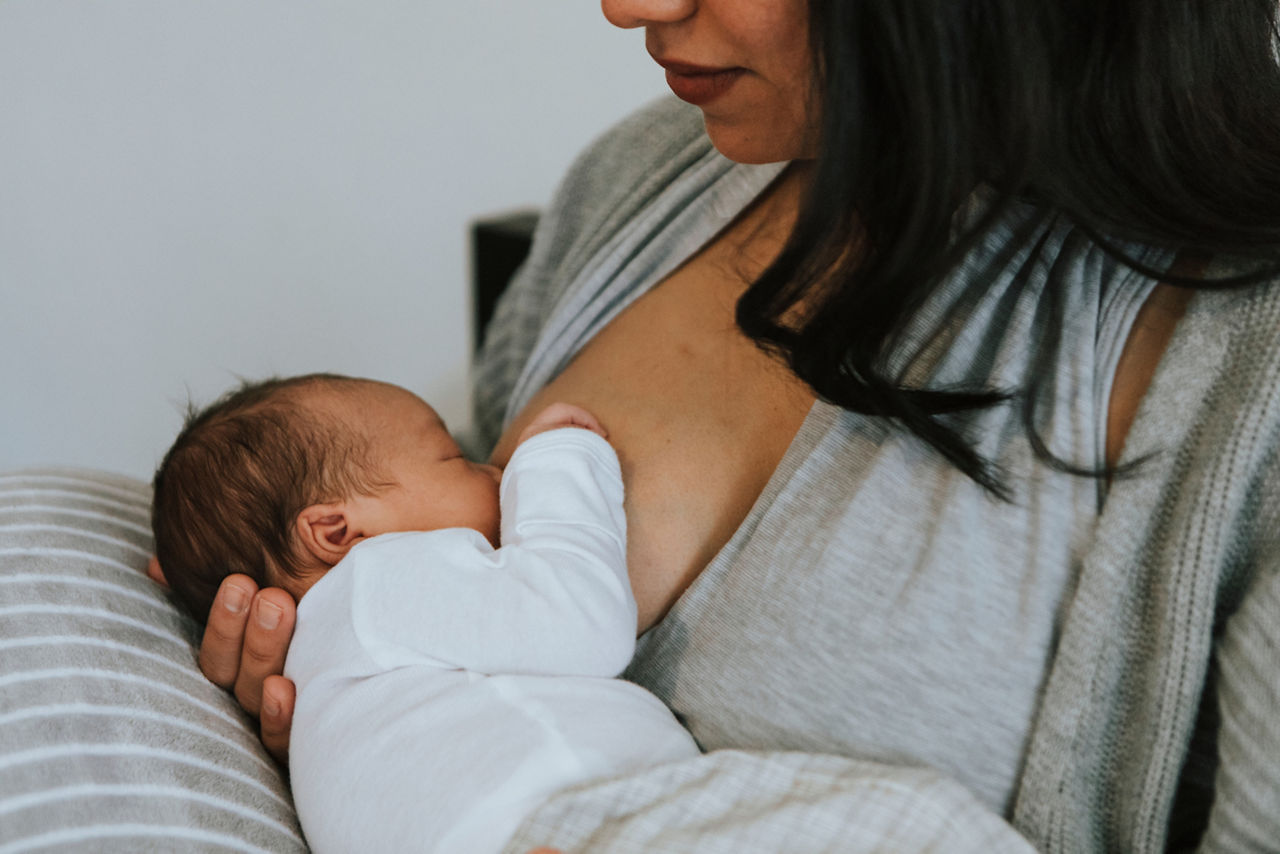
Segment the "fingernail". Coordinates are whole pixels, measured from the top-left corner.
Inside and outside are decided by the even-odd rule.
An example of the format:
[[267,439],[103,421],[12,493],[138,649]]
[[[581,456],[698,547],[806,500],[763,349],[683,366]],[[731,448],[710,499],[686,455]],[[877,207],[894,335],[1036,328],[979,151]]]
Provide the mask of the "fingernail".
[[234,585],[229,585],[224,589],[222,597],[222,602],[225,608],[230,612],[234,614],[238,614],[242,612],[246,606],[249,597],[246,591],[241,588]]
[[280,704],[275,698],[264,695],[262,701],[262,710],[264,715],[272,717],[278,717],[281,712],[281,708]]
[[282,615],[282,609],[278,606],[266,600],[259,600],[257,610],[257,620],[260,627],[267,630],[273,630],[279,625]]

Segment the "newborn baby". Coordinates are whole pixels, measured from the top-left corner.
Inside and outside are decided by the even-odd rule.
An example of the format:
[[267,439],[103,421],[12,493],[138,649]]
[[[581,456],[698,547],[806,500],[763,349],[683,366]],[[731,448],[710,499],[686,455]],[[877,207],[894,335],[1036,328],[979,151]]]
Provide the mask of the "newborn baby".
[[616,679],[633,653],[637,615],[627,574],[622,484],[617,458],[595,418],[577,407],[554,403],[532,421],[505,471],[466,460],[434,410],[409,391],[382,383],[323,374],[247,385],[191,417],[155,475],[153,517],[157,556],[167,582],[198,620],[206,616],[221,579],[236,571],[289,591],[300,603],[285,673],[298,686],[290,752],[291,784],[304,833],[314,851],[498,851],[530,811],[560,788],[698,754],[694,741],[660,701],[633,683]]

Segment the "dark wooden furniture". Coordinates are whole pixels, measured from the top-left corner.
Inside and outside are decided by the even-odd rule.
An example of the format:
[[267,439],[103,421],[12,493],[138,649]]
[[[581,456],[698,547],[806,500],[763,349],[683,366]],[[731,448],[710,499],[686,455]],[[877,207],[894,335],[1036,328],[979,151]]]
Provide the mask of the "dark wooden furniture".
[[471,227],[472,287],[474,343],[477,348],[482,344],[484,331],[493,312],[497,299],[529,252],[533,231],[540,215],[536,210],[523,210],[484,218],[474,221]]

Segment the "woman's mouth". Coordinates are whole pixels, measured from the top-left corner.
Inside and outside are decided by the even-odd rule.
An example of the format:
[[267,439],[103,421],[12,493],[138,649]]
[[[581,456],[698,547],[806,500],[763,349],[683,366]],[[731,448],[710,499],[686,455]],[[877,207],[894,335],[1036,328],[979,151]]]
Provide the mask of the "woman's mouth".
[[696,106],[705,105],[727,93],[740,78],[747,73],[745,69],[736,67],[723,68],[707,67],[666,60],[656,60],[666,71],[666,80],[673,93],[679,98]]

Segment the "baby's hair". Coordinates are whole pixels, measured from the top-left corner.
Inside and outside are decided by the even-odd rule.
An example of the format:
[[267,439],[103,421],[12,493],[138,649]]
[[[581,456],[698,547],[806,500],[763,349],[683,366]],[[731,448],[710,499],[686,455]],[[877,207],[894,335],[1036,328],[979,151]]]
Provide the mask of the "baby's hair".
[[276,585],[281,574],[298,577],[304,558],[293,531],[296,517],[306,507],[358,494],[373,494],[386,485],[375,470],[367,437],[321,407],[307,404],[307,393],[362,382],[332,373],[246,382],[202,410],[189,404],[184,426],[157,470],[153,482],[152,522],[156,555],[168,583],[183,606],[201,623],[206,620],[221,581],[231,573],[250,575],[260,587]]

